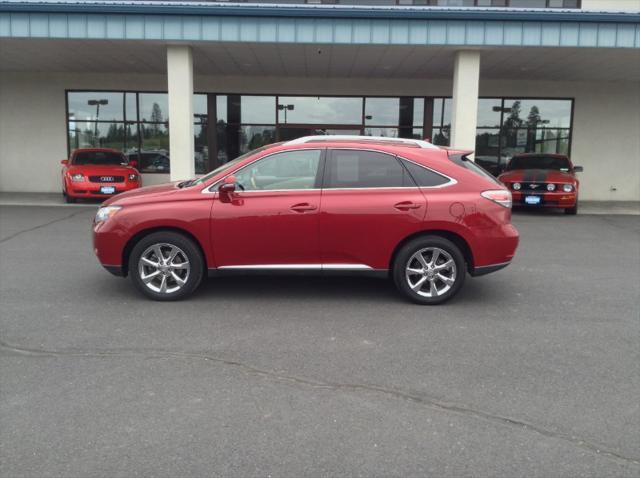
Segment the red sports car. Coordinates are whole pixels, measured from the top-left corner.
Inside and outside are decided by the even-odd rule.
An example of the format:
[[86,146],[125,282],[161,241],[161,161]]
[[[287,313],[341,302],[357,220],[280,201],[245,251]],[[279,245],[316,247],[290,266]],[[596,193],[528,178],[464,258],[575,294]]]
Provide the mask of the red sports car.
[[574,166],[567,156],[558,154],[531,153],[514,155],[507,165],[505,171],[497,178],[512,191],[514,206],[563,208],[566,214],[576,214],[578,209],[579,182],[575,173],[583,171],[582,166]]
[[63,194],[69,203],[74,202],[79,198],[103,198],[141,187],[141,179],[135,163],[127,159],[125,155],[116,150],[103,148],[75,149],[70,158],[60,161],[63,165],[62,172],[62,180]]
[[447,300],[460,290],[467,272],[477,277],[506,267],[514,257],[519,235],[511,223],[511,193],[491,176],[466,158],[468,152],[446,151],[423,141],[368,137],[314,136],[262,147],[221,166],[200,179],[155,186],[124,193],[106,201],[95,217],[93,231],[95,253],[104,268],[117,275],[130,275],[136,288],[156,301],[181,299],[194,291],[206,274],[215,275],[243,272],[290,272],[370,274],[393,278],[401,293],[419,304],[435,304]]

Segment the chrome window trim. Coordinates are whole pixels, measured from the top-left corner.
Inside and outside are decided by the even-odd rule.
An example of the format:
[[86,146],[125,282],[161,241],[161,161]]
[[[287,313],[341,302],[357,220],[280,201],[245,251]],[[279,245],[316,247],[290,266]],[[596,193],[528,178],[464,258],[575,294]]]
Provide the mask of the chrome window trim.
[[403,160],[410,162],[418,166],[440,175],[450,180],[442,185],[434,186],[421,186],[417,185],[411,186],[379,187],[347,188],[333,188],[329,187],[302,189],[282,189],[260,190],[238,191],[238,193],[256,193],[279,192],[321,191],[330,191],[334,190],[341,191],[375,190],[384,189],[388,190],[405,189],[440,189],[458,184],[457,180],[441,172],[402,156],[384,151],[366,148],[346,147],[335,148],[330,147],[326,148],[304,148],[274,152],[241,167],[228,174],[210,186],[206,187],[202,190],[202,194],[214,194],[218,192],[217,190],[212,190],[228,177],[255,163],[273,155],[289,151],[312,150],[330,150],[334,149],[375,152],[385,154]]

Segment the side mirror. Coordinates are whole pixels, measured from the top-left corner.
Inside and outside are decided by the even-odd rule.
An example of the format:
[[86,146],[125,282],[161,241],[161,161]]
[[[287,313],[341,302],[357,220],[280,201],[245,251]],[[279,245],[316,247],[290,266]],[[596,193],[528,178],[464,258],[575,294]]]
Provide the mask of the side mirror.
[[128,161],[129,166],[133,167],[137,167],[138,163],[136,160],[129,160],[129,163]]
[[236,189],[236,180],[235,176],[228,176],[218,188],[218,190],[221,194],[228,195],[232,194]]
[[61,164],[64,165],[68,165],[69,161],[68,159],[63,159],[62,161],[61,159]]
[[581,166],[574,166],[573,169],[574,172],[583,172],[584,168]]

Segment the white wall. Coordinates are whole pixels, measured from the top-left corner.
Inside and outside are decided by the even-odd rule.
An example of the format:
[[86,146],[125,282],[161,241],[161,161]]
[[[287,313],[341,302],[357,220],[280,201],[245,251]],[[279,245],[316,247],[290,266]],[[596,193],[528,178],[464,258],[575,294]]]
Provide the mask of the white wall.
[[628,10],[626,11],[640,10],[640,0],[582,0],[582,9],[586,10],[609,11],[619,11]]
[[[59,161],[66,156],[65,89],[113,89],[166,91],[166,77],[162,75],[137,75],[6,73],[0,74],[0,191],[60,191]],[[575,101],[572,160],[586,168],[582,176],[582,199],[597,200],[640,200],[640,82],[558,82],[481,80],[480,96],[573,97]],[[199,92],[254,93],[373,95],[418,95],[451,96],[451,80],[332,79],[320,78],[196,77],[194,90]],[[146,184],[169,180],[168,176],[146,174],[143,178]]]

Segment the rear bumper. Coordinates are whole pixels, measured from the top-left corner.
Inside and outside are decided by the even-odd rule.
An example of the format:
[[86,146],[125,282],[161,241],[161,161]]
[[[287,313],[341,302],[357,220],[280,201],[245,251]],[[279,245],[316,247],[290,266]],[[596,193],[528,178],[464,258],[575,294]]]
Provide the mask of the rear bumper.
[[[523,207],[538,208],[542,207],[561,208],[569,208],[575,206],[577,199],[577,195],[575,191],[570,193],[560,192],[550,192],[528,193],[519,192],[511,190],[513,202],[513,205],[517,207]],[[529,204],[524,201],[526,196],[535,196],[540,197],[540,204]]]
[[497,264],[476,267],[469,271],[470,275],[474,277],[482,276],[502,269],[510,265],[511,261]]

